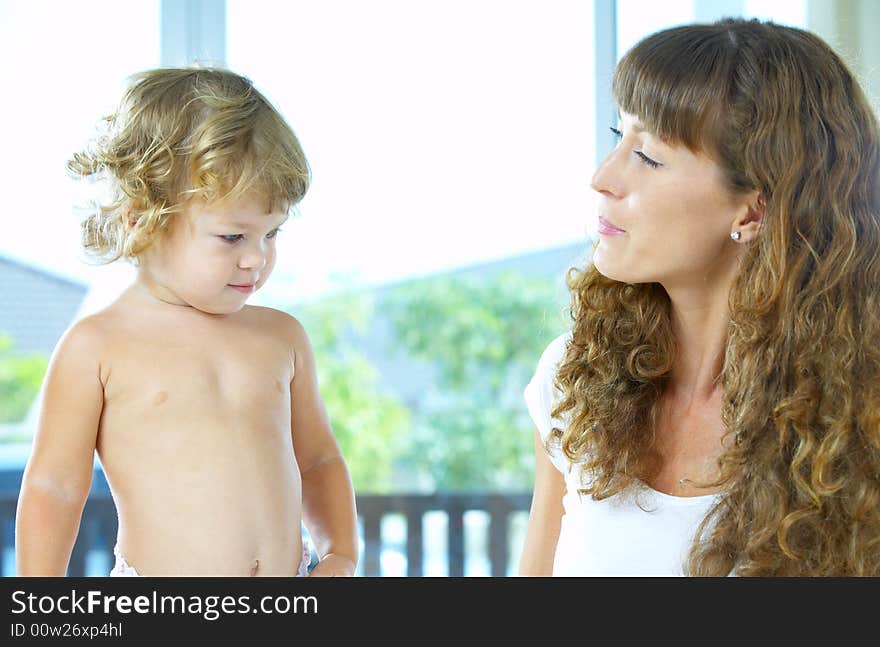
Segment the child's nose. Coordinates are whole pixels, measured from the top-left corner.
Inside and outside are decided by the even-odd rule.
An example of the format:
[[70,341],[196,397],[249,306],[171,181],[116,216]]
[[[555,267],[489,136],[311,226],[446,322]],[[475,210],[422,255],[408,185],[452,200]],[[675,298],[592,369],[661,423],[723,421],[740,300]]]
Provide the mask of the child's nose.
[[267,254],[264,250],[250,249],[239,258],[239,267],[242,269],[252,269],[261,270],[266,265],[267,259]]

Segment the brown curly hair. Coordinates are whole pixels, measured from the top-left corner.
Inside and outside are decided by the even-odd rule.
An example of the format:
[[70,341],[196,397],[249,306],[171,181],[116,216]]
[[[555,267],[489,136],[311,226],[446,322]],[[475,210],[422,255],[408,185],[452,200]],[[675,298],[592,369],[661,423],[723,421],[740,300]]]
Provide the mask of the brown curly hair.
[[[853,75],[827,44],[810,32],[766,22],[727,19],[713,24],[677,27],[648,36],[627,53],[616,69],[612,88],[617,104],[665,140],[710,154],[722,167],[731,191],[759,190],[767,204],[760,237],[750,245],[729,295],[730,322],[720,381],[724,394],[721,417],[726,428],[717,482],[723,492],[698,529],[684,568],[691,575],[814,576],[880,576],[880,140],[877,119]],[[547,442],[558,441],[569,459],[582,462],[583,492],[599,500],[643,485],[657,465],[653,453],[655,412],[676,355],[668,295],[658,283],[626,284],[604,277],[591,265],[569,271],[573,334],[555,379],[563,395],[552,413],[571,420],[565,431],[556,429]]]
[[134,74],[116,113],[106,118],[107,132],[96,140],[89,149],[75,154],[67,164],[71,174],[81,177],[95,176],[111,180],[114,196],[81,223],[83,245],[92,258],[108,263],[121,258],[135,260],[166,228],[172,215],[181,212],[189,201],[199,197],[208,203],[231,202],[249,192],[264,200],[267,211],[291,208],[305,196],[311,175],[299,141],[285,120],[249,79],[223,68],[192,67],[182,68],[160,68]]

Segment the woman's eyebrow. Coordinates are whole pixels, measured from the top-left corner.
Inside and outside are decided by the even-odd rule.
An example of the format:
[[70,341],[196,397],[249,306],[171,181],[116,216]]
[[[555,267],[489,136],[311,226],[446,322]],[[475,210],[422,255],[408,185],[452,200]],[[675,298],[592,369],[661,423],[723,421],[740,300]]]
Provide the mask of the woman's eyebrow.
[[[639,121],[633,121],[630,126],[635,133],[643,133],[648,131],[643,124]],[[623,120],[622,115],[618,112],[618,123],[622,124]]]
[[647,135],[651,140],[659,142],[663,144],[668,144],[661,137],[647,128],[640,122],[633,122],[630,127],[634,133]]

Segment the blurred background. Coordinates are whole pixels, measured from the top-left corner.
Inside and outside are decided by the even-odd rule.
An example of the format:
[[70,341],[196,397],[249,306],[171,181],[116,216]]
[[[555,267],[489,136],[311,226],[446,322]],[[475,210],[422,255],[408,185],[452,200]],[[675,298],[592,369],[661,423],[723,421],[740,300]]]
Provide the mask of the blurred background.
[[[101,117],[112,113],[130,75],[145,68],[196,63],[223,65],[248,77],[283,113],[300,139],[313,172],[313,186],[278,240],[278,264],[272,279],[251,302],[288,311],[303,322],[315,346],[322,392],[356,487],[363,552],[358,574],[405,576],[513,575],[517,570],[532,488],[532,433],[521,394],[545,345],[568,327],[565,270],[586,263],[595,229],[589,178],[613,143],[608,127],[617,122],[608,87],[616,60],[643,35],[669,26],[733,16],[757,17],[808,29],[825,38],[851,66],[876,106],[880,105],[880,3],[870,0],[388,0],[265,1],[225,0],[0,0],[0,46],[6,150],[0,161],[4,201],[0,253],[0,562],[3,576],[14,575],[14,507],[35,424],[38,395],[48,359],[61,334],[75,320],[108,304],[134,275],[128,265],[90,266],[79,248],[79,220],[94,187],[78,185],[66,175],[65,161],[93,137]],[[117,519],[97,459],[95,478],[69,574],[104,575],[109,571]]]

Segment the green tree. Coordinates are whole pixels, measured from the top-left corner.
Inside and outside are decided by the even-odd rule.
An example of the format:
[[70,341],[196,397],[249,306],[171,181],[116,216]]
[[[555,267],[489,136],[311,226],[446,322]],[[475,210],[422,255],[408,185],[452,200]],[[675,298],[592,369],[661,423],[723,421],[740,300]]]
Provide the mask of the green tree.
[[409,282],[390,292],[383,305],[394,326],[398,342],[406,353],[435,367],[438,381],[425,395],[414,415],[412,435],[399,460],[417,471],[429,474],[435,488],[448,490],[489,489],[528,489],[533,479],[532,426],[521,395],[546,344],[567,328],[566,315],[567,295],[561,282],[548,277],[536,277],[510,271],[494,274],[469,277],[447,275]]
[[12,341],[9,337],[0,335],[0,423],[19,423],[26,415],[31,404],[38,393],[48,365],[48,356],[40,353],[22,354],[14,351]]
[[410,413],[394,395],[381,387],[377,370],[351,339],[366,332],[373,319],[373,300],[367,291],[357,294],[349,293],[331,296],[312,303],[302,304],[286,309],[299,319],[308,332],[315,354],[321,392],[336,436],[348,466],[357,492],[387,492],[391,487],[394,456],[400,443],[410,426]]

